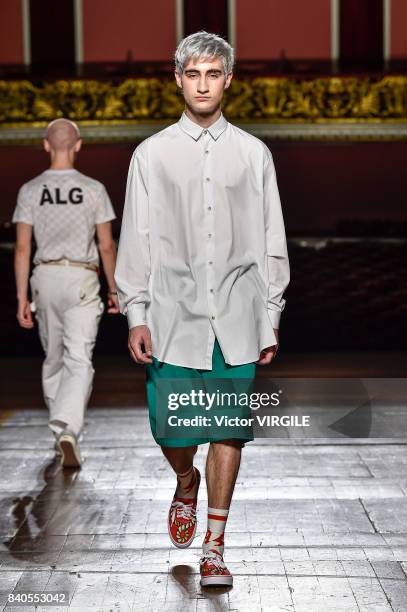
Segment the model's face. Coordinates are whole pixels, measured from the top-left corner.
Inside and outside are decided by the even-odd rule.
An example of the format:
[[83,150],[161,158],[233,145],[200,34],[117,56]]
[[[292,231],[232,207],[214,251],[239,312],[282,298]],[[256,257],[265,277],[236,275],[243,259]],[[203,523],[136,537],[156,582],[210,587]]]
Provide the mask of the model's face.
[[225,79],[222,60],[216,57],[214,60],[198,61],[194,64],[191,59],[186,65],[181,76],[176,70],[175,75],[178,87],[182,87],[186,105],[196,114],[211,114],[219,107],[222,99],[224,90],[229,87],[233,75],[230,72]]

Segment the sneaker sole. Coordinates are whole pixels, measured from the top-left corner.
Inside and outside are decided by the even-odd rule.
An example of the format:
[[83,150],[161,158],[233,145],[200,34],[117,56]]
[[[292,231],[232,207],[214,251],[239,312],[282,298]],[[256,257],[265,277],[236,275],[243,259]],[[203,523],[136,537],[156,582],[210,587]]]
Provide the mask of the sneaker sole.
[[79,458],[75,452],[74,446],[71,441],[67,440],[60,440],[58,444],[61,454],[61,463],[63,467],[77,467],[75,468],[81,467],[81,462]]
[[[167,517],[167,528],[170,539],[173,544],[178,548],[185,548],[189,547],[192,543],[196,535],[197,525],[197,520],[195,523],[194,530],[192,535],[190,539],[187,543],[181,544],[177,542],[174,540],[170,531],[170,527],[169,522]],[[201,480],[200,472],[196,468],[198,475],[198,481],[197,494],[196,499],[198,499],[199,488]]]
[[202,577],[200,581],[201,586],[232,586],[233,584],[233,577],[231,576],[211,576],[207,577]]

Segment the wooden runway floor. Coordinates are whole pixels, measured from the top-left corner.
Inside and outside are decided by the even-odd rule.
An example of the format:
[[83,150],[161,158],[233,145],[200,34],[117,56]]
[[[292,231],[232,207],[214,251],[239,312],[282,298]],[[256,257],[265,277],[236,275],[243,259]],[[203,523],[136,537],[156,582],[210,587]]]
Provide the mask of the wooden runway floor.
[[[407,611],[407,437],[384,441],[347,439],[308,441],[258,439],[245,447],[227,528],[225,561],[234,575],[233,589],[202,589],[199,585],[198,560],[206,523],[206,492],[203,480],[198,507],[198,533],[192,547],[182,551],[171,546],[166,530],[166,516],[174,487],[174,476],[149,432],[146,409],[127,407],[89,409],[82,444],[85,462],[81,471],[63,471],[53,459],[52,440],[46,426],[46,411],[39,409],[4,411],[0,432],[0,610],[35,610],[7,605],[7,593],[23,591],[69,591],[70,607],[40,607],[36,610],[168,612],[232,611],[237,612],[313,612],[326,611],[367,612]],[[199,447],[197,464],[203,474],[207,446]]]

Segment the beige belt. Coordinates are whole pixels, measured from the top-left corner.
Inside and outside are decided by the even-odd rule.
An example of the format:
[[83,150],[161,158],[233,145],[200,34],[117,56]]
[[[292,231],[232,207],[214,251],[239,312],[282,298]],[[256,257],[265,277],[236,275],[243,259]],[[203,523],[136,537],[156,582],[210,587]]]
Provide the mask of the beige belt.
[[52,265],[67,266],[82,267],[93,271],[98,272],[98,266],[95,264],[80,262],[73,261],[66,259],[61,259],[59,260],[54,260],[43,262],[39,262],[38,266],[39,265]]

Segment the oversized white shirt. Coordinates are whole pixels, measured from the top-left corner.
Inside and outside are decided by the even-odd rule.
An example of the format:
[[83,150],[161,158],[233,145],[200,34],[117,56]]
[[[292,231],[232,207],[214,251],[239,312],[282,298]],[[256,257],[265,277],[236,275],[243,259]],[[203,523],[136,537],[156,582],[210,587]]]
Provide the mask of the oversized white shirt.
[[129,327],[146,324],[151,332],[153,356],[163,362],[193,368],[211,370],[213,349],[216,336],[227,364],[236,365],[258,361],[262,349],[277,344],[274,329],[279,327],[280,316],[285,304],[283,296],[290,275],[284,224],[272,155],[266,145],[259,139],[228,122],[223,114],[206,130],[193,121],[184,112],[179,121],[151,136],[137,146],[130,163],[115,276],[121,312],[127,315]]

